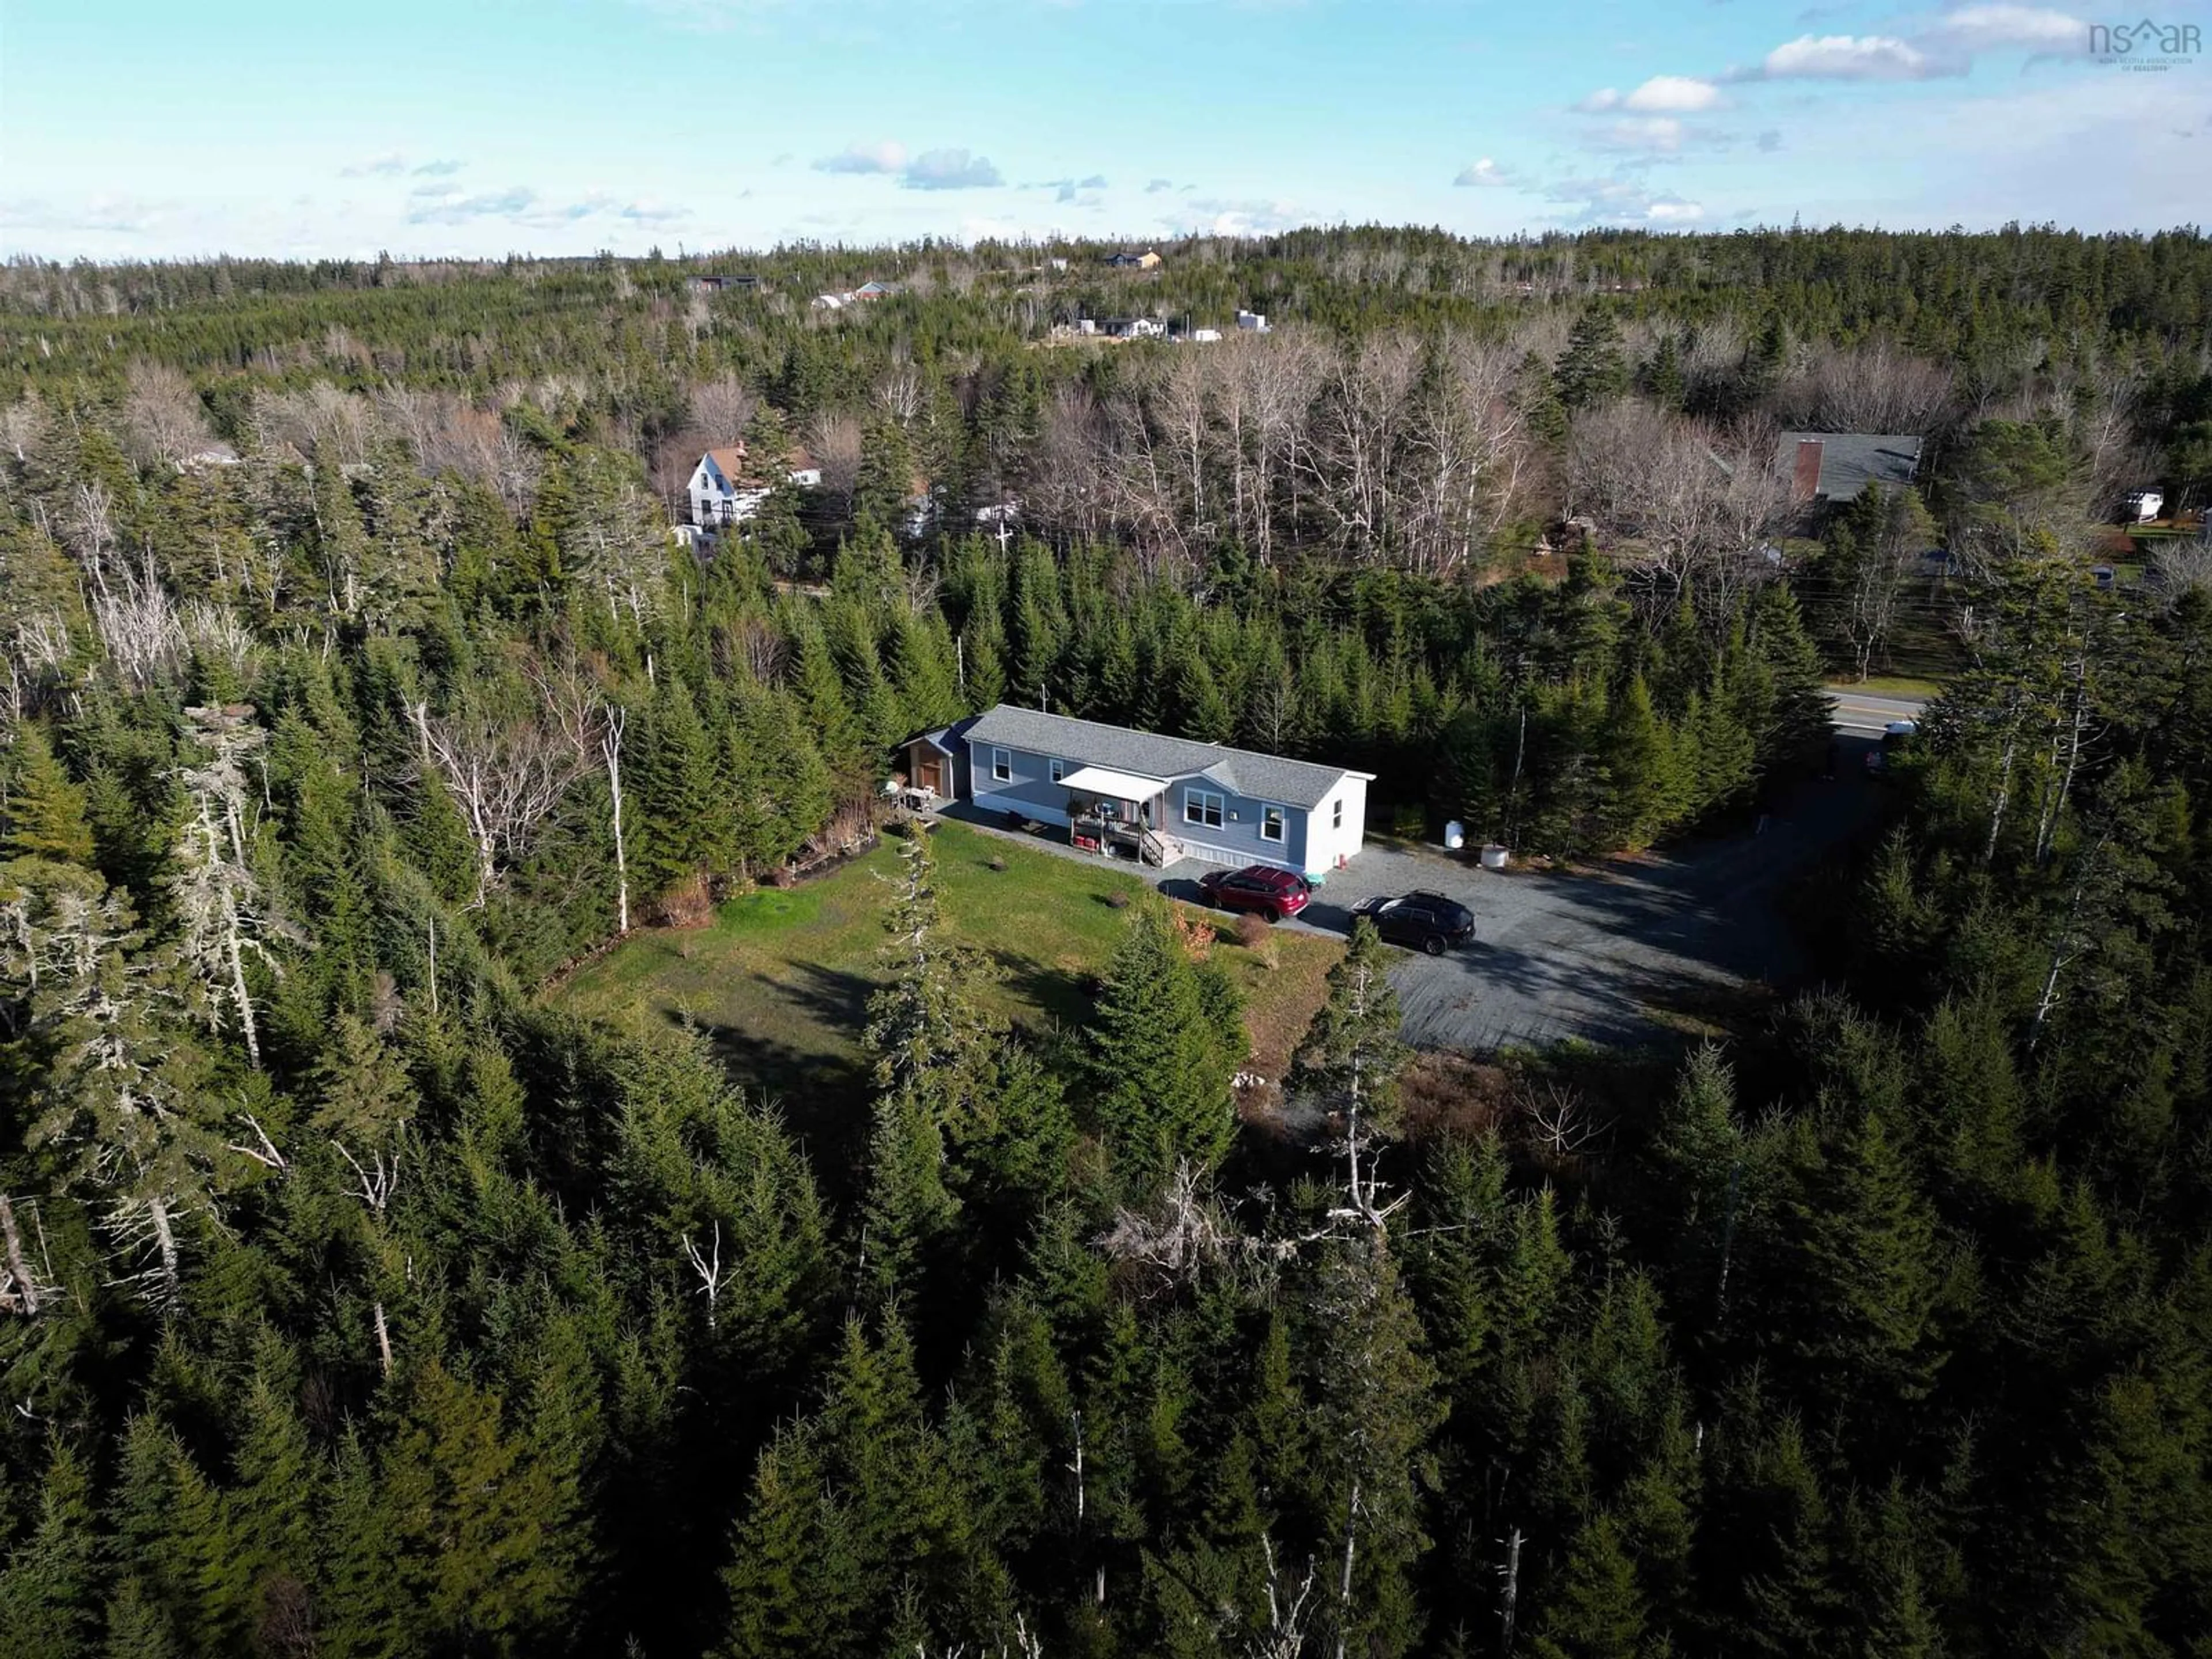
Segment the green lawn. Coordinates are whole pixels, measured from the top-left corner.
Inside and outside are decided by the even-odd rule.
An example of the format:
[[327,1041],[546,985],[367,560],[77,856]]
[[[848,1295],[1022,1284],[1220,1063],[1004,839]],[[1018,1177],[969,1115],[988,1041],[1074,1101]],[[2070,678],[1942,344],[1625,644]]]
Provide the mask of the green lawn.
[[1869,696],[1901,697],[1931,700],[1941,693],[1941,682],[1932,678],[1894,674],[1874,674],[1863,682],[1845,678],[1831,682],[1829,690],[1842,692],[1860,692]]
[[[868,995],[881,981],[882,914],[898,858],[888,842],[832,873],[790,890],[757,890],[723,904],[708,927],[689,930],[642,930],[548,994],[555,1005],[644,1031],[686,1024],[703,1035],[744,1085],[776,1094],[797,1120],[853,1106],[866,1093],[860,1040]],[[1123,868],[1059,856],[948,821],[933,831],[941,913],[956,936],[989,955],[1005,975],[990,994],[1001,1012],[1018,1023],[1083,1024],[1091,1012],[1085,980],[1106,966],[1129,915],[1108,898],[1142,894],[1146,884]],[[1322,977],[1342,948],[1333,939],[1280,933],[1255,952],[1223,940],[1215,950],[1246,992],[1257,1071],[1279,1079],[1292,1046],[1322,997]]]

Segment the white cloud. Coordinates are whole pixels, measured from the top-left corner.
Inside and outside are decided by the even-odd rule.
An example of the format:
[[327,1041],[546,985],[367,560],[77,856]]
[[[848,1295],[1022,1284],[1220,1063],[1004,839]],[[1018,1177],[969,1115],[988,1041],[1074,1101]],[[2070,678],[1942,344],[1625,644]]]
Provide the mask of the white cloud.
[[1704,112],[1720,107],[1726,102],[1720,89],[1713,82],[1696,77],[1668,75],[1651,77],[1626,95],[1620,106],[1629,111],[1650,113],[1686,113]]
[[2090,31],[2087,22],[2052,9],[2014,3],[1988,3],[1963,6],[1942,15],[1920,37],[1923,41],[1944,44],[1966,54],[2021,46],[2044,54],[2087,54]]
[[874,143],[856,143],[835,155],[811,163],[816,171],[831,173],[860,175],[896,175],[902,188],[931,191],[994,187],[1005,182],[995,166],[987,158],[961,148],[943,148],[910,155],[905,146],[892,140]]
[[404,155],[395,150],[340,168],[340,177],[396,176],[407,171],[408,164]]
[[1453,179],[1455,187],[1509,187],[1514,181],[1509,171],[1487,156],[1466,165]]
[[106,195],[97,195],[62,204],[46,198],[17,198],[0,203],[0,228],[50,232],[135,234],[149,231],[167,216],[164,209],[145,201]]
[[1674,117],[1623,118],[1609,124],[1598,140],[1599,148],[1624,151],[1674,155],[1682,149],[1687,132],[1683,123]]
[[500,191],[465,194],[449,185],[419,185],[412,191],[406,222],[412,225],[453,227],[483,221],[500,221],[531,228],[554,228],[589,221],[605,221],[638,226],[670,225],[690,217],[688,210],[660,204],[650,199],[630,200],[597,190],[569,201],[550,202],[529,187],[518,185]]
[[1894,36],[1806,35],[1772,49],[1755,70],[1743,73],[1746,79],[1823,79],[1866,81],[1903,81],[1924,79],[1956,70],[1907,41]]
[[909,189],[938,191],[996,187],[1004,182],[999,171],[988,157],[974,155],[961,147],[926,151],[908,162],[901,173],[901,185]]
[[818,160],[812,164],[817,171],[833,173],[885,174],[899,173],[907,164],[908,157],[904,147],[897,143],[887,141],[874,144],[853,144],[836,155]]
[[1623,95],[1617,88],[1605,88],[1589,94],[1572,106],[1580,112],[1591,113],[1609,112],[1620,108],[1623,101]]
[[441,177],[452,175],[463,170],[465,163],[455,159],[439,159],[422,163],[413,167],[411,171],[413,176]]
[[1569,178],[1553,181],[1543,189],[1546,198],[1569,206],[1572,210],[1560,216],[1569,224],[1645,224],[1661,228],[1683,226],[1703,219],[1705,210],[1700,204],[1668,193],[1654,192],[1640,180],[1615,175],[1601,177]]
[[413,192],[416,204],[407,212],[408,223],[427,225],[455,225],[488,217],[516,217],[531,210],[538,202],[535,191],[520,185],[501,191],[465,195],[448,187],[425,186]]
[[1182,233],[1231,237],[1265,236],[1316,222],[1317,216],[1281,200],[1193,198],[1159,222],[1164,228]]
[[1175,187],[1172,180],[1165,178],[1153,178],[1148,181],[1145,188],[1146,194],[1155,194],[1170,191]]

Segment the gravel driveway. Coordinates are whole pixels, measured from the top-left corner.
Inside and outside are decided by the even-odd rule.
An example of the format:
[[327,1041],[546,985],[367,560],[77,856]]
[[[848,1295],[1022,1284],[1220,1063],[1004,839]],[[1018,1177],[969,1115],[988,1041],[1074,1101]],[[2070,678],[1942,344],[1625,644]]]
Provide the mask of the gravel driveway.
[[[1871,741],[1847,734],[1838,738],[1836,779],[1805,782],[1759,825],[1738,835],[1686,845],[1665,857],[1626,860],[1578,875],[1484,871],[1469,857],[1370,845],[1345,870],[1333,873],[1299,921],[1281,925],[1346,933],[1352,906],[1364,897],[1421,887],[1442,891],[1470,907],[1477,922],[1474,945],[1439,958],[1395,951],[1390,976],[1402,1002],[1406,1040],[1422,1046],[1474,1049],[1577,1038],[1603,1045],[1633,1045],[1652,1036],[1655,1012],[1695,1006],[1747,982],[1789,981],[1802,961],[1777,907],[1781,890],[1837,848],[1878,811],[1880,785],[1868,781],[1862,759]],[[1161,872],[1160,886],[1174,896],[1194,900],[1204,866],[1188,860]]]

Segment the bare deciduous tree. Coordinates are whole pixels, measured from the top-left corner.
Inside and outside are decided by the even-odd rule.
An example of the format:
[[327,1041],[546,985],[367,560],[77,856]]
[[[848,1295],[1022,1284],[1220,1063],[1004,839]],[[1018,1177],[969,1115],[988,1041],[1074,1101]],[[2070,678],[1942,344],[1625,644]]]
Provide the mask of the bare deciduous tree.
[[1820,345],[1813,349],[1800,374],[1777,391],[1777,407],[1788,425],[1812,431],[1920,434],[1939,424],[1946,414],[1954,383],[1950,369],[1904,350],[1885,337],[1852,346]]
[[578,748],[553,724],[532,713],[501,719],[472,706],[449,718],[432,718],[426,703],[418,703],[413,712],[424,757],[436,772],[466,823],[477,855],[477,889],[472,905],[480,908],[508,866],[526,854],[537,830],[578,777],[584,763]]
[[175,464],[211,449],[216,441],[198,394],[185,374],[170,365],[142,361],[131,366],[121,414],[126,449],[134,459],[146,465]]
[[696,383],[691,389],[690,401],[692,424],[714,445],[726,444],[741,437],[758,406],[758,397],[734,374],[726,374],[714,380]]

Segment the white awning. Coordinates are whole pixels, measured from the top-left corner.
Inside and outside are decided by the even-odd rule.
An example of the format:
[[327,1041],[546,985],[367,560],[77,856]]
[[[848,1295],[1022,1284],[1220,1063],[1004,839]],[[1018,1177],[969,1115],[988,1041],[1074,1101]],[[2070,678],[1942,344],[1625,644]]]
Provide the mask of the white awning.
[[1149,799],[1166,787],[1166,780],[1115,771],[1106,768],[1085,766],[1063,776],[1060,785],[1076,794],[1135,802]]

